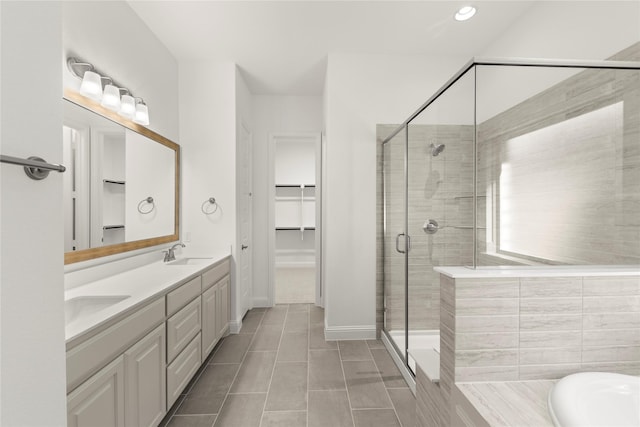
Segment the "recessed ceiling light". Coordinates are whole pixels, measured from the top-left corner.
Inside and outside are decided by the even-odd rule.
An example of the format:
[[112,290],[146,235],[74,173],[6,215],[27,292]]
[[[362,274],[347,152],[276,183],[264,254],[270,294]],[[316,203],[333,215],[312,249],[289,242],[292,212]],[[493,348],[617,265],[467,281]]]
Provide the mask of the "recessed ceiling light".
[[458,11],[455,15],[455,19],[458,21],[465,21],[469,19],[474,16],[476,12],[476,8],[472,6],[465,6],[461,8]]

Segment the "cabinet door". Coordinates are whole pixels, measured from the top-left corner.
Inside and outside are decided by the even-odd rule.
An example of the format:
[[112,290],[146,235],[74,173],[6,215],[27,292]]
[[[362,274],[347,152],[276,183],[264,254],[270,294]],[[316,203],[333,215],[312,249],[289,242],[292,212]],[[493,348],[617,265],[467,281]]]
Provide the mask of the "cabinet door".
[[201,298],[200,296],[167,320],[167,361],[170,363],[201,330]]
[[217,307],[216,326],[218,331],[217,335],[219,339],[225,334],[229,324],[230,303],[229,296],[229,286],[230,280],[228,275],[217,284]]
[[67,423],[69,427],[103,427],[124,426],[124,368],[123,357],[122,355],[87,380],[67,396]]
[[130,427],[145,427],[158,425],[166,413],[166,362],[165,339],[165,327],[164,323],[157,328],[124,353],[124,362],[126,386],[125,391],[125,426]]
[[216,304],[217,298],[217,292],[218,286],[216,285],[205,291],[202,295],[202,361],[206,358],[216,344],[218,336],[218,331],[216,323],[216,317],[217,309]]

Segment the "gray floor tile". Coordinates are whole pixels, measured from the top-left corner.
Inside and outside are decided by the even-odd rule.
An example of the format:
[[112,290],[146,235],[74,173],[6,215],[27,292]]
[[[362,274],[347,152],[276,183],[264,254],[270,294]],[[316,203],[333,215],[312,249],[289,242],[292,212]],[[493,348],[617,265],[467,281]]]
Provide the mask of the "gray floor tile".
[[343,361],[343,367],[352,409],[370,409],[391,408],[392,404],[387,394],[382,380],[373,361]]
[[354,425],[349,405],[348,397],[346,391],[340,390],[332,390],[328,391],[309,391],[308,420],[308,427],[353,427]]
[[251,342],[253,335],[247,334],[240,334],[236,335],[230,335],[224,338],[223,342],[219,346],[210,360],[210,363],[240,363],[242,360]]
[[269,391],[265,408],[266,411],[276,411],[307,410],[307,387],[308,365],[306,362],[287,362],[285,363],[276,363]]
[[311,324],[309,328],[309,348],[314,350],[319,349],[337,349],[337,341],[326,341],[324,334],[324,324]]
[[408,388],[396,389],[386,389],[396,410],[398,416],[403,427],[414,427],[416,424],[416,400],[411,390]]
[[309,311],[310,324],[320,324],[324,325],[324,309],[320,307],[316,306],[310,306]]
[[296,312],[304,312],[308,313],[309,312],[309,308],[312,304],[299,303],[295,303],[297,304],[289,304],[289,313]]
[[266,324],[261,324],[255,334],[255,336],[250,348],[251,351],[274,351],[278,349],[282,332],[282,325]]
[[374,360],[386,387],[389,388],[399,388],[408,387],[407,384],[392,358],[386,349],[371,349]]
[[308,332],[299,333],[284,333],[281,340],[277,359],[278,362],[290,362],[299,361],[306,362],[308,359]]
[[345,389],[345,382],[340,359],[337,350],[313,350],[309,352],[309,390],[326,390]]
[[288,305],[276,305],[275,307],[269,308],[265,311],[264,316],[262,320],[262,325],[278,325],[283,326],[288,309]]
[[368,344],[369,348],[374,349],[385,348],[384,343],[381,341],[383,340],[367,340],[367,346]]
[[338,341],[338,348],[339,346],[341,360],[346,361],[368,360],[372,360],[372,356],[368,346],[365,341],[360,341],[347,340],[343,341]]
[[235,393],[267,392],[268,391],[276,356],[276,352],[255,352],[249,351],[246,356],[232,385],[230,392]]
[[238,364],[217,364],[213,365],[208,365],[194,386],[186,396],[182,404],[178,409],[177,414],[217,414],[219,411],[229,390],[240,365]]
[[289,312],[287,315],[284,328],[284,333],[307,332],[309,325],[309,317],[307,312]]
[[297,411],[295,412],[287,411],[285,412],[264,412],[261,423],[261,427],[307,427],[307,411]]
[[229,394],[221,410],[215,423],[215,427],[259,427],[262,416],[262,413],[266,397],[266,393],[253,393],[249,394]]
[[364,409],[360,410],[353,410],[353,414],[355,425],[357,427],[401,427],[400,423],[393,409]]
[[242,326],[239,334],[253,333],[256,331],[259,325],[262,320],[263,314],[262,312],[256,312],[250,311],[244,318],[242,322]]
[[216,419],[216,415],[177,415],[172,417],[166,427],[212,427]]

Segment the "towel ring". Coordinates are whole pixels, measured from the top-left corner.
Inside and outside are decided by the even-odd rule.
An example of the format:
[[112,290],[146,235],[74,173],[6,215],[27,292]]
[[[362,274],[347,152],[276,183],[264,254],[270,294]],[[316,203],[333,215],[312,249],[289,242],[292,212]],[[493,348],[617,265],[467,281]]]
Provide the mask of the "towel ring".
[[[148,214],[152,212],[155,208],[155,205],[153,197],[148,197],[139,202],[139,203],[137,207],[139,213],[144,214]],[[150,205],[150,209],[144,210],[142,208],[144,203],[146,203]]]
[[[202,212],[206,215],[210,215],[214,213],[218,210],[218,205],[215,199],[216,198],[210,197],[209,199],[205,200],[201,206],[201,208]],[[206,207],[207,203],[213,206],[213,210],[207,210]]]

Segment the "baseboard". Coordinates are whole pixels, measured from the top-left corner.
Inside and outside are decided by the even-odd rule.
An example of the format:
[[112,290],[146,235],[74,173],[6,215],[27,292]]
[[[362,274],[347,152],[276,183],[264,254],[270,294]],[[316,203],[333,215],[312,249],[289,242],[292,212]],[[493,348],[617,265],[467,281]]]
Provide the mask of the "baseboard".
[[242,320],[231,320],[229,326],[229,333],[232,334],[237,334],[240,332],[242,325]]
[[325,340],[359,340],[376,339],[376,328],[374,324],[370,326],[353,326],[325,327]]

